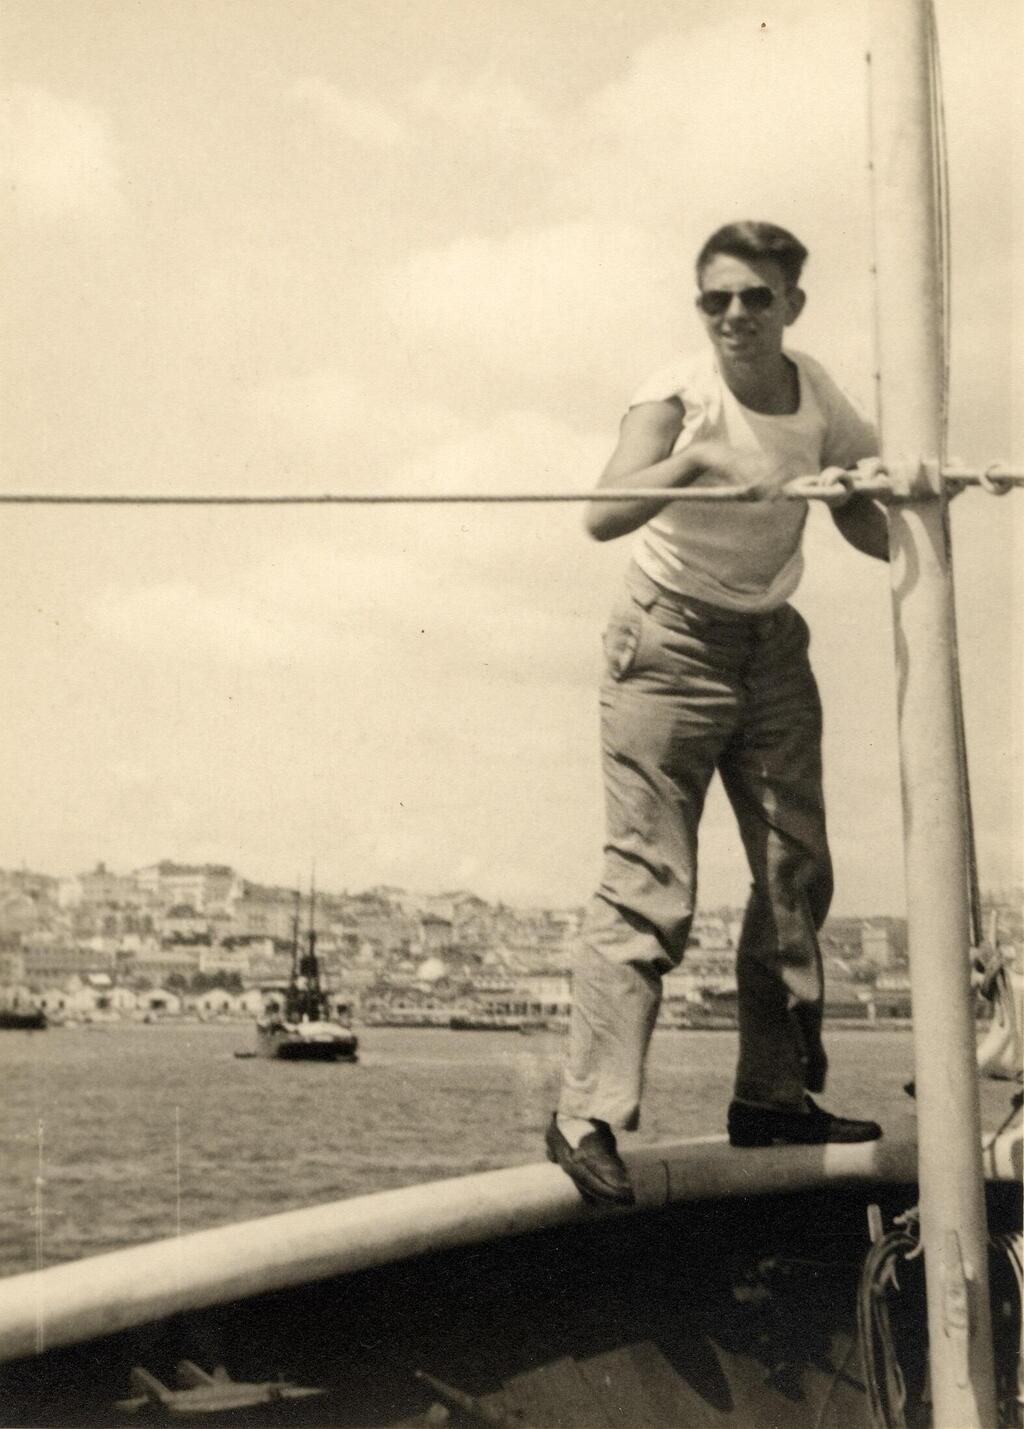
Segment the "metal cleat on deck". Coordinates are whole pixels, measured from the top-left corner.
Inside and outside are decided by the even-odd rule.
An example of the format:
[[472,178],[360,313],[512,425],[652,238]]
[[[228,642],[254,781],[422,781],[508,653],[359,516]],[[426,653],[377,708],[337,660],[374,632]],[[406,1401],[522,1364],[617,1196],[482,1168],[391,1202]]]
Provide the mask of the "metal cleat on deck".
[[170,1416],[187,1416],[246,1410],[287,1400],[301,1399],[324,1394],[323,1389],[299,1386],[283,1379],[260,1382],[234,1381],[222,1365],[217,1366],[211,1375],[190,1360],[181,1360],[176,1367],[178,1388],[170,1389],[143,1367],[137,1366],[131,1371],[131,1386],[135,1393],[132,1397],[115,1402],[115,1408],[125,1413],[133,1413],[147,1406],[157,1407]]

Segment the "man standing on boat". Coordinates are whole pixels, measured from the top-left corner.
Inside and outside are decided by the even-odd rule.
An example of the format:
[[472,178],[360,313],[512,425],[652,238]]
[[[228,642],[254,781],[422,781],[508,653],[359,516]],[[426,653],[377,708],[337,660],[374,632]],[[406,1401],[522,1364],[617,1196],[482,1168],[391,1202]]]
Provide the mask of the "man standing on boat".
[[[754,881],[737,952],[739,1060],[728,1120],[729,1139],[736,1146],[873,1140],[882,1134],[877,1123],[832,1116],[810,1100],[824,1086],[827,1063],[821,1040],[823,977],[817,935],[829,908],[833,885],[822,792],[820,703],[808,659],[808,626],[788,601],[801,577],[806,502],[779,498],[785,481],[832,466],[847,467],[878,452],[876,435],[814,359],[784,350],[783,337],[806,303],[798,282],[808,252],[792,234],[771,224],[740,221],[712,234],[697,258],[698,304],[711,349],[661,372],[642,386],[631,402],[598,489],[742,485],[754,499],[740,502],[592,501],[585,526],[601,542],[639,530],[624,592],[605,633],[606,670],[601,695],[607,838],[602,879],[585,915],[574,978],[574,1006],[559,1107],[546,1132],[548,1156],[563,1167],[586,1199],[631,1204],[633,1193],[613,1130],[637,1128],[647,1050],[660,1006],[662,976],[682,961],[695,908],[697,832],[706,792],[717,768],[736,815]],[[887,525],[883,509],[861,494],[831,512],[841,535],[865,554],[888,560]]]

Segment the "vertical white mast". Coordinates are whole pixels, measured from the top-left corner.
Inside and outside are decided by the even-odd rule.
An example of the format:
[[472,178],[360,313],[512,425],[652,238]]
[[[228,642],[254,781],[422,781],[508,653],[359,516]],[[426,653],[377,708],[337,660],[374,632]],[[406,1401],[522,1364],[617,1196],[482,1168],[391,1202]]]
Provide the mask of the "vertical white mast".
[[[944,345],[934,109],[936,77],[932,61],[932,19],[929,0],[872,0],[871,75],[872,175],[875,221],[877,334],[883,456],[888,468],[914,474],[918,498],[891,508],[892,585],[898,683],[899,728],[919,1139],[921,1233],[924,1246],[934,1424],[944,1429],[988,1429],[996,1422],[980,1116],[968,950],[970,944],[963,783],[956,728],[954,652],[940,478],[936,470],[943,442]],[[936,459],[929,481],[917,475],[923,459]]]

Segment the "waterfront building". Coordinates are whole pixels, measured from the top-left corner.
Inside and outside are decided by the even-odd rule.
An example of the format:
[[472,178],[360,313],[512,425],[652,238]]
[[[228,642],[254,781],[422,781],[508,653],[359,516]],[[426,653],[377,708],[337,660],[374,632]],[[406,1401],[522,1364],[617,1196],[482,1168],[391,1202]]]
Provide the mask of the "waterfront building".
[[72,977],[84,978],[93,973],[113,973],[116,966],[116,958],[112,950],[60,943],[40,943],[23,948],[22,952],[25,980],[33,985],[54,984]]
[[568,976],[521,976],[509,981],[487,980],[476,987],[474,1000],[486,1016],[555,1023],[561,1023],[568,1018],[571,1006],[571,983]]
[[[354,937],[358,944],[368,940],[385,955],[407,953],[414,945],[421,944],[422,931],[420,915],[413,911],[406,911],[399,901],[391,902],[381,896],[381,890],[372,890],[351,897],[345,902],[343,914],[336,920],[335,927],[345,942]],[[386,890],[392,895],[395,890]]]
[[0,988],[10,989],[24,982],[25,976],[24,957],[20,951],[12,949],[0,951]]
[[244,1000],[245,994],[239,995],[215,986],[200,993],[186,994],[183,999],[183,1005],[188,1010],[192,1010],[201,1018],[205,1019],[209,1018],[247,1015],[247,1005]]
[[243,974],[243,983],[250,986],[258,986],[270,982],[286,982],[290,976],[292,961],[290,953],[269,952],[265,949],[259,952],[253,952],[250,957],[250,965],[248,974]]
[[0,985],[0,1007],[10,1010],[26,1011],[38,1007],[38,994],[33,992],[25,983],[13,982]]
[[862,957],[879,969],[888,969],[893,964],[893,947],[889,928],[883,924],[865,921],[862,925],[860,935]]
[[47,919],[46,913],[29,893],[20,892],[15,887],[0,891],[0,936],[17,939],[33,933],[44,927]]
[[138,1008],[145,1016],[179,1016],[183,1010],[183,998],[173,991],[161,986],[138,992]]
[[296,894],[294,889],[257,884],[242,879],[230,910],[229,936],[233,938],[264,938],[283,943],[291,942],[296,910]]
[[68,884],[62,895],[72,906],[97,909],[144,908],[154,902],[150,892],[139,884],[135,876],[118,874],[108,869],[105,863],[99,861],[93,870],[76,875]]
[[582,920],[582,909],[557,909],[549,911],[549,920],[558,931],[560,942],[572,942],[578,933]]
[[419,982],[426,985],[433,985],[446,977],[448,971],[443,960],[435,955],[431,955],[424,959],[418,966],[416,970],[416,977]]
[[889,1017],[910,1018],[912,1010],[910,978],[908,972],[898,970],[881,973],[875,983],[873,994],[877,1017]]
[[230,866],[217,864],[190,865],[178,864],[170,860],[164,860],[137,870],[133,874],[136,885],[162,907],[185,904],[201,913],[229,907],[237,894],[238,877]]
[[428,955],[443,955],[451,949],[453,940],[453,927],[451,919],[429,912],[420,919],[421,937],[421,945]]
[[38,906],[55,906],[59,903],[60,880],[55,877],[23,868],[15,870],[0,870],[0,899],[11,893],[27,896]]
[[662,983],[663,994],[662,1005],[665,1014],[670,1016],[674,1012],[702,1001],[702,988],[706,979],[703,974],[690,964],[688,960],[681,965],[670,970],[663,976]]
[[33,997],[34,1004],[50,1018],[66,1015],[68,1000],[71,995],[61,986],[48,986],[37,992]]
[[735,946],[731,931],[724,918],[718,913],[698,913],[694,917],[691,927],[689,946],[709,951],[732,950]]
[[236,1007],[239,1015],[249,1017],[258,1017],[263,1012],[265,999],[263,993],[257,988],[248,988],[235,995]]
[[41,991],[34,1001],[48,1016],[59,1018],[88,1018],[99,1016],[111,1019],[135,1012],[136,998],[130,989],[115,986],[108,975],[94,974],[84,978],[73,976],[58,984],[52,984]]
[[172,942],[193,943],[210,942],[210,925],[207,917],[188,904],[180,904],[172,906],[158,916],[157,930],[163,943]]
[[564,975],[542,975],[518,979],[515,986],[515,995],[522,1008],[523,1015],[527,1018],[560,1021],[568,1018],[571,1008],[571,979]]
[[858,982],[830,980],[826,979],[825,992],[825,1017],[851,1019],[874,1018],[876,1006],[875,996],[873,986]]
[[129,1016],[135,1013],[139,1005],[139,994],[133,989],[123,984],[111,985],[107,994],[100,1004],[123,1016]]
[[126,973],[133,978],[144,978],[153,986],[163,983],[174,973],[189,981],[198,971],[198,950],[195,946],[179,945],[156,948],[147,948],[132,956],[127,962]]
[[220,973],[237,974],[240,978],[249,973],[252,961],[250,947],[246,945],[227,947],[216,943],[209,946],[199,945],[197,949],[198,961],[198,970],[201,974],[210,975]]

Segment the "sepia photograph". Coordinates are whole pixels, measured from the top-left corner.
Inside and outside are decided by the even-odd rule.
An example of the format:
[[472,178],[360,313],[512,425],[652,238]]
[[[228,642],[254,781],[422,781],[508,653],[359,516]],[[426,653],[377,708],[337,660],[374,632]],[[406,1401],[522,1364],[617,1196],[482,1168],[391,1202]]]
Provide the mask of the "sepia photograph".
[[0,7],[0,195],[4,285],[0,334],[0,660],[0,1427],[35,1429],[159,1424],[431,1429],[1022,1429],[1024,944],[1024,463],[1020,291],[1023,14],[1013,0],[634,0],[4,0]]

